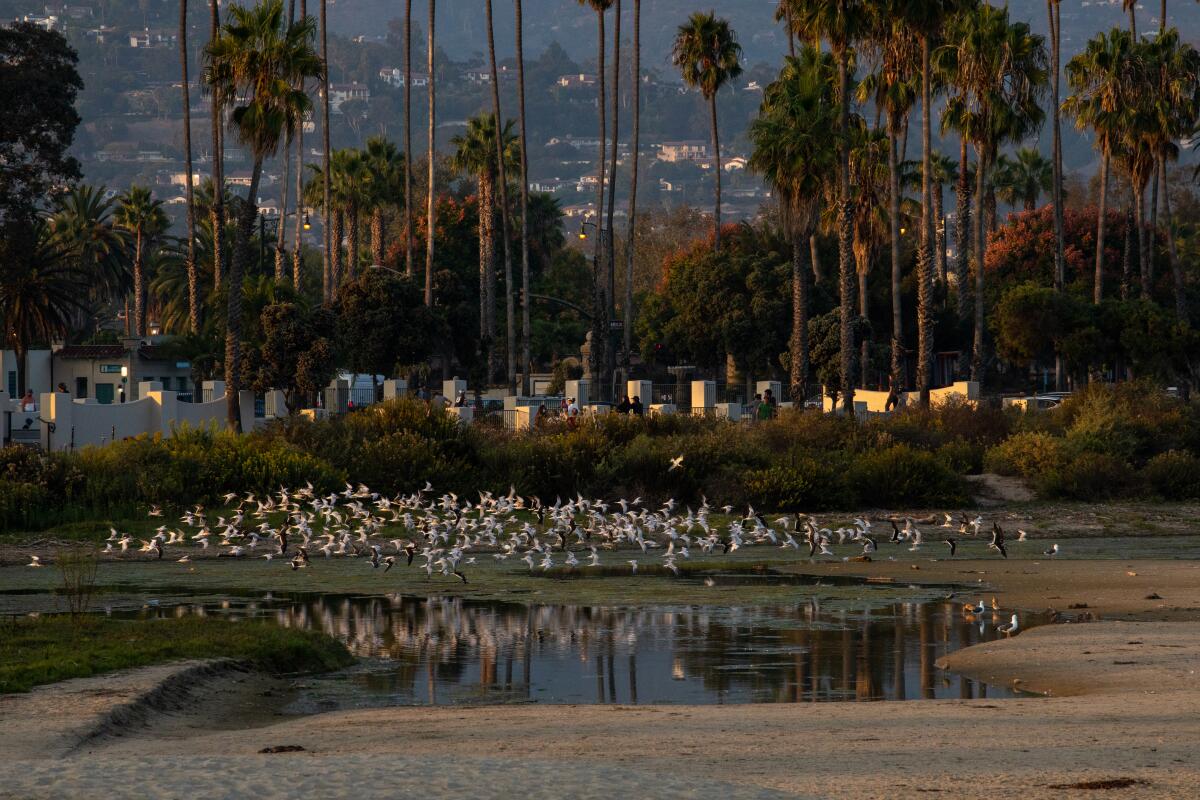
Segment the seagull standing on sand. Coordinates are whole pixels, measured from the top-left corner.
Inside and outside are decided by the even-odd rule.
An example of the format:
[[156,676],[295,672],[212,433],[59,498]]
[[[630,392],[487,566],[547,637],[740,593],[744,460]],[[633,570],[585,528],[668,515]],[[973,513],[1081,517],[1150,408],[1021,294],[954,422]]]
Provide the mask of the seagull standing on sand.
[[1018,618],[1017,614],[1012,614],[1009,624],[1004,624],[997,626],[997,631],[1007,636],[1011,636],[1018,632],[1019,628]]
[[1054,557],[1058,555],[1060,551],[1059,546],[1056,542],[1047,550],[1042,552],[1044,556]]

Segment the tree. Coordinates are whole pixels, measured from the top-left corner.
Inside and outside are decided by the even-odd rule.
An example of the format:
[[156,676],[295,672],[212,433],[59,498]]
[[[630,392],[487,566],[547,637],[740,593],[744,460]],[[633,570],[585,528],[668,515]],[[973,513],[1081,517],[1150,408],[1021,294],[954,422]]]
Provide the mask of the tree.
[[29,221],[5,220],[0,228],[0,323],[3,327],[4,344],[13,351],[16,360],[18,395],[26,390],[26,357],[32,343],[49,341],[66,334],[73,316],[85,310],[88,284],[87,275],[77,268],[70,254],[55,241],[46,223],[37,217]]
[[1099,306],[1103,297],[1104,243],[1110,160],[1120,143],[1121,113],[1128,96],[1127,70],[1132,60],[1133,38],[1128,32],[1115,28],[1108,34],[1099,34],[1088,42],[1084,52],[1073,57],[1066,65],[1067,79],[1074,93],[1062,104],[1065,112],[1074,117],[1078,128],[1091,127],[1095,136],[1095,144],[1101,155],[1099,182],[1099,210],[1097,224],[1093,295],[1093,302]]
[[87,303],[88,329],[94,328],[100,308],[114,299],[130,292],[133,284],[127,252],[128,248],[125,232],[113,223],[113,201],[105,197],[104,187],[77,185],[56,200],[47,224],[55,246],[73,262],[76,269],[88,279]]
[[393,143],[381,136],[375,136],[368,139],[364,153],[365,165],[369,173],[368,208],[370,212],[370,237],[371,265],[383,265],[385,258],[385,212],[390,208],[398,207],[404,201],[403,178],[407,166],[406,160]]
[[[955,15],[948,24],[945,43],[937,52],[940,74],[955,76],[961,91],[947,101],[944,123],[963,132],[976,151],[976,210],[981,212],[984,207],[990,171],[1000,145],[1007,141],[1019,141],[1039,125],[1044,113],[1037,102],[1048,80],[1043,37],[1032,34],[1026,23],[1010,23],[1008,11],[983,4]],[[977,213],[974,220],[976,265],[974,339],[972,349],[971,380],[982,381],[984,361],[984,263],[987,255],[983,214]]]
[[[522,0],[514,0],[516,61],[518,89],[518,107],[520,160],[520,196],[521,224],[520,237],[522,264],[522,346],[521,367],[523,379],[521,394],[528,396],[531,392],[531,347],[530,284],[528,151],[527,147]],[[636,186],[637,143],[636,119],[637,90],[635,87],[635,124],[633,162],[634,166],[634,185]],[[641,0],[635,0],[635,50],[637,46],[637,16]],[[632,226],[635,190],[630,202],[630,225]],[[630,321],[627,312],[626,339],[628,344]]]
[[433,278],[435,245],[436,197],[435,167],[436,153],[435,34],[436,8],[436,0],[429,0],[427,40],[428,93],[427,206],[426,220],[427,224],[424,297],[424,305],[430,309],[433,305]]
[[[225,243],[224,239],[226,215],[225,206],[226,187],[223,174],[224,158],[224,144],[223,129],[225,110],[222,105],[224,98],[212,90],[211,95],[211,115],[210,119],[212,160],[211,183],[210,224],[213,236],[212,256],[214,260],[212,269],[214,289],[218,289],[221,285],[225,272]],[[212,47],[218,38],[220,29],[219,4],[221,0],[209,0],[210,14],[210,33],[208,47]],[[210,88],[206,82],[206,88]]]
[[279,390],[283,392],[288,412],[294,412],[301,408],[305,397],[311,397],[330,383],[337,371],[333,343],[334,316],[325,308],[307,309],[292,302],[276,302],[265,307],[258,318],[262,339],[260,346],[247,349],[243,371],[245,382],[257,391]]
[[[889,167],[890,136],[886,132],[858,127],[854,128],[851,155],[852,211],[854,228],[852,236],[852,244],[858,281],[859,315],[869,320],[868,280],[872,264],[879,248],[889,234],[893,221],[885,206],[885,198],[890,195],[891,171]],[[869,337],[864,337],[860,344],[860,360],[861,382],[864,387],[868,384],[869,356]],[[894,285],[892,290],[898,292],[898,285]]]
[[[331,169],[332,151],[330,133],[330,87],[328,41],[327,0],[320,0],[319,15],[320,39],[320,66],[318,72],[321,81],[322,115],[322,172],[328,178],[322,183],[323,195],[322,207],[324,215],[322,230],[323,234],[323,275],[329,276],[329,280],[323,280],[323,301],[330,302],[335,285],[331,277],[335,274],[333,247],[340,247],[340,238],[334,242],[333,206],[330,194],[332,190]],[[431,84],[434,76],[430,75]]]
[[16,23],[9,26],[0,26],[0,107],[4,110],[0,117],[0,222],[23,220],[29,223],[49,192],[80,178],[79,164],[68,153],[80,119],[73,106],[83,83],[76,69],[77,55],[61,33],[44,30],[32,23]]
[[839,134],[839,159],[837,193],[837,231],[839,262],[840,339],[841,347],[841,384],[843,388],[843,409],[846,414],[853,414],[854,370],[852,228],[849,143],[851,91],[850,47],[868,30],[869,17],[861,0],[792,0],[791,18],[797,34],[806,39],[821,37],[828,41],[837,65],[837,94],[839,102],[838,124],[835,129]]
[[727,20],[717,18],[711,13],[696,12],[678,29],[673,48],[673,62],[680,70],[684,83],[689,87],[698,89],[709,104],[710,111],[715,189],[714,222],[714,251],[719,251],[721,244],[721,163],[719,148],[719,134],[716,97],[720,89],[730,81],[736,79],[742,72],[740,61],[742,50]]
[[[505,276],[507,381],[509,391],[516,393],[517,347],[515,329],[515,316],[507,176],[510,170],[506,156],[506,147],[500,123],[495,123],[492,127],[494,143],[491,153],[496,169]],[[492,0],[485,0],[485,11],[489,61],[491,76],[490,84],[494,120],[503,120],[501,108],[494,35]]]
[[411,36],[412,0],[405,0],[404,21],[403,25],[405,70],[404,105],[404,203],[405,271],[411,277],[414,273],[413,248],[413,220],[412,159],[413,155],[411,131],[411,97],[412,79]]
[[498,361],[496,351],[496,330],[495,217],[497,209],[495,190],[499,177],[497,173],[496,138],[500,134],[505,153],[504,162],[511,167],[517,162],[511,121],[506,123],[502,132],[498,134],[494,114],[482,113],[468,120],[465,133],[457,135],[451,140],[456,149],[450,163],[456,171],[475,177],[478,190],[479,206],[479,232],[480,340],[486,354],[488,366],[487,383],[494,382],[498,373]]
[[268,0],[251,10],[237,5],[230,8],[231,20],[226,22],[217,39],[206,50],[206,79],[219,99],[237,103],[230,117],[239,139],[249,150],[252,160],[251,181],[235,232],[235,247],[229,275],[225,365],[229,423],[236,431],[240,426],[238,399],[243,275],[251,258],[250,243],[257,214],[256,198],[265,158],[275,153],[285,135],[290,136],[312,104],[300,87],[306,79],[324,77],[324,63],[312,47],[315,29],[310,19],[289,25],[283,17],[282,0]]
[[636,221],[641,115],[641,0],[633,0],[633,62],[632,71],[633,93],[632,101],[633,109],[631,148],[630,191],[628,204],[625,291],[624,303],[623,350],[625,357],[625,366],[627,370],[631,359],[634,306],[633,277],[636,234]]
[[344,285],[337,301],[337,338],[344,365],[353,372],[374,375],[391,375],[401,365],[418,363],[426,359],[434,350],[440,327],[432,312],[422,304],[421,291],[413,279],[384,269],[367,269],[355,280]]
[[132,256],[134,307],[132,330],[134,336],[142,336],[147,333],[146,316],[146,283],[145,266],[148,254],[170,225],[162,206],[162,201],[153,198],[151,191],[145,187],[134,185],[120,197],[114,216],[114,223],[128,232],[132,238],[133,250]]
[[193,169],[190,118],[190,104],[187,35],[187,0],[180,0],[178,42],[181,72],[181,80],[183,140],[185,177],[186,231],[186,267],[188,278],[189,329],[193,333],[198,333],[200,325],[200,296],[195,257],[195,214],[193,184]]
[[[1045,158],[1034,148],[1021,148],[1015,153],[1016,159],[1009,159],[1003,155],[999,156],[995,167],[993,181],[998,197],[1004,202],[1013,206],[1021,206],[1026,212],[1035,210],[1040,194],[1052,192],[1054,185],[1054,175],[1053,162]],[[1061,288],[1061,277],[1055,277],[1056,288]]]
[[788,57],[778,79],[766,88],[758,117],[751,123],[750,136],[754,148],[749,161],[750,168],[761,174],[779,199],[781,215],[791,246],[791,334],[788,342],[790,390],[794,402],[803,402],[809,369],[808,315],[809,311],[808,278],[804,262],[809,237],[816,228],[820,199],[831,182],[836,169],[837,142],[827,134],[835,127],[837,115],[831,80],[834,69],[831,57],[806,46],[799,58]]

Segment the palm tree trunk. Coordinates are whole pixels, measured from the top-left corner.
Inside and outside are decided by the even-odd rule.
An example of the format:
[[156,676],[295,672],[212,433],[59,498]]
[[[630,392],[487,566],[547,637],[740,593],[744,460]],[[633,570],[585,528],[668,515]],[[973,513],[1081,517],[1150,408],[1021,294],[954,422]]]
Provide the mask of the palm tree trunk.
[[[1179,320],[1185,324],[1189,323],[1189,317],[1182,271],[1178,255],[1173,228],[1173,219],[1170,202],[1168,180],[1165,162],[1160,160],[1160,178],[1162,186],[1162,198],[1170,267],[1172,274],[1177,316]],[[1165,15],[1165,0],[1164,1],[1164,17]]]
[[[331,197],[331,169],[330,115],[327,6],[327,0],[320,0],[320,26],[322,73],[321,79],[322,89],[322,156],[324,180],[323,185],[323,211],[324,259],[330,274],[330,284],[328,292],[323,299],[326,303],[331,300],[338,284],[338,270],[334,265],[333,240],[332,236],[333,216]],[[340,240],[337,245],[340,249]]]
[[710,98],[710,110],[713,150],[714,175],[715,180],[714,231],[714,252],[719,252],[721,244],[721,162],[719,148],[719,133],[716,103],[716,91]]
[[384,248],[384,213],[381,205],[377,204],[372,208],[370,225],[372,265],[382,265],[385,257]]
[[[303,119],[297,127],[295,136],[296,150],[295,194],[296,200],[296,214],[293,241],[292,264],[292,281],[294,290],[299,292],[302,280],[303,254],[304,197],[303,190],[304,156],[303,136],[304,132]],[[307,15],[306,0],[300,0],[300,20],[305,22]]]
[[1121,300],[1127,300],[1132,293],[1133,283],[1133,267],[1135,255],[1135,245],[1136,237],[1135,220],[1132,197],[1127,202],[1125,213],[1126,220],[1122,272]]
[[[982,211],[975,216],[975,255],[974,316],[974,330],[971,367],[971,380],[982,383],[983,379],[984,317],[984,281],[986,250],[986,232],[984,215]],[[987,176],[990,159],[986,152],[979,150],[977,154],[976,177],[976,209],[985,209],[987,192]]]
[[183,146],[185,163],[186,243],[185,267],[188,285],[189,331],[194,334],[199,332],[201,314],[198,278],[195,253],[195,212],[193,182],[193,166],[190,121],[190,105],[187,36],[187,0],[180,0],[179,34],[178,32],[181,72],[181,84],[183,119]]
[[790,3],[785,3],[783,6],[788,47],[789,54],[792,58],[796,58],[795,38],[793,30],[791,7]]
[[498,368],[496,348],[495,255],[495,199],[490,172],[481,172],[478,177],[479,191],[479,236],[481,324],[480,332],[487,369],[487,384],[492,384],[496,379]]
[[917,386],[922,407],[928,407],[932,378],[933,356],[933,294],[932,279],[933,265],[932,250],[934,243],[932,192],[932,150],[930,40],[928,36],[922,36],[922,228],[919,244],[918,265],[918,347]]
[[282,283],[286,275],[287,254],[286,247],[286,227],[285,222],[287,217],[289,201],[291,158],[291,142],[290,138],[285,142],[280,208],[276,228],[276,240],[274,246],[274,275],[276,283]]
[[345,236],[345,216],[342,208],[334,208],[331,213],[329,231],[329,237],[331,245],[328,300],[334,299],[337,295],[343,280],[343,259],[342,246]]
[[[853,245],[857,278],[858,302],[858,312],[860,317],[869,320],[868,283],[870,264],[870,246],[865,240],[860,238],[860,232],[856,224]],[[869,336],[863,336],[859,348],[859,380],[862,387],[869,387]]]
[[969,178],[969,154],[966,136],[960,136],[960,148],[959,171],[956,189],[956,228],[955,233],[956,249],[955,270],[957,289],[957,308],[960,319],[967,319],[969,257],[971,249],[969,240],[971,204]]
[[902,272],[901,268],[900,213],[900,188],[897,120],[889,120],[888,168],[889,172],[889,224],[891,268],[892,339],[891,344],[890,377],[893,385],[898,391],[902,386],[903,356],[903,334],[901,292]]
[[[1053,171],[1052,200],[1054,208],[1055,251],[1054,256],[1055,269],[1054,276],[1055,291],[1063,291],[1065,284],[1064,220],[1063,201],[1062,145],[1060,111],[1060,63],[1061,55],[1060,0],[1047,0],[1052,49],[1052,99],[1053,153],[1052,151]],[[1058,389],[1061,390],[1062,376],[1059,368],[1057,378]]]
[[593,257],[593,274],[595,305],[593,312],[592,333],[589,355],[589,375],[600,386],[604,385],[603,365],[607,363],[605,352],[607,348],[608,325],[607,312],[608,307],[607,286],[603,272],[603,237],[602,227],[605,191],[606,153],[606,93],[605,52],[606,44],[604,10],[597,8],[598,32],[598,61],[597,76],[599,132],[599,151],[597,171],[597,200],[595,212],[596,238]]
[[428,171],[426,256],[425,263],[424,303],[428,308],[433,306],[433,278],[436,220],[435,164],[436,144],[435,44],[436,0],[429,0],[429,15],[427,35],[428,101],[428,140],[427,163]]
[[491,85],[493,111],[495,118],[495,140],[498,184],[499,209],[504,260],[506,323],[507,384],[512,393],[516,393],[517,352],[513,277],[507,181],[503,136],[504,124],[499,94],[499,79],[495,51],[492,0],[485,0],[485,7],[490,70],[492,74]]
[[1104,248],[1107,200],[1109,176],[1109,155],[1106,149],[1101,156],[1101,160],[1099,180],[1099,195],[1095,259],[1093,300],[1094,304],[1098,305],[1102,302],[1103,290]]
[[808,240],[813,278],[814,282],[818,283],[823,280],[823,275],[820,264],[819,237],[815,232],[809,235]]
[[523,41],[522,0],[514,0],[516,53],[518,86],[518,106],[521,182],[520,186],[521,226],[520,240],[521,248],[522,292],[522,352],[521,359],[522,381],[521,394],[527,397],[531,391],[531,344],[530,291],[530,264],[528,218],[528,176]]
[[805,396],[805,389],[808,378],[809,366],[808,331],[808,286],[807,277],[803,261],[804,257],[805,244],[803,235],[794,235],[792,243],[792,328],[790,340],[790,396],[794,407],[802,410]]
[[[224,221],[223,138],[222,134],[223,112],[219,95],[214,92],[211,99],[212,176],[213,194],[211,209],[212,236],[214,267],[214,288],[219,288],[223,279],[224,239]],[[216,40],[219,30],[219,11],[218,0],[210,0],[210,43]]]
[[1147,227],[1146,262],[1152,286],[1155,280],[1155,266],[1153,256],[1156,244],[1156,238],[1159,200],[1160,168],[1161,158],[1156,158],[1150,181],[1151,195],[1149,205],[1149,219]]
[[944,185],[940,180],[935,184],[934,191],[935,245],[936,281],[940,284],[944,293],[947,280],[946,233],[944,201]]
[[[610,152],[610,163],[608,171],[610,187],[607,197],[606,231],[605,236],[606,258],[605,267],[609,308],[613,318],[615,318],[615,252],[614,241],[615,237],[614,222],[616,182],[617,149],[619,134],[620,58],[621,0],[615,0],[614,7],[613,47],[611,98],[611,120],[612,136]],[[606,359],[605,368],[606,374],[615,375],[616,357],[615,342],[609,338],[605,353]]]
[[1137,186],[1135,180],[1134,193],[1137,258],[1142,298],[1152,299],[1152,284],[1147,255],[1147,242],[1145,220],[1145,185]]
[[1130,31],[1135,41],[1137,40],[1137,32],[1135,10],[1135,3],[1130,2],[1128,6],[1128,13],[1129,17]]
[[840,337],[840,374],[844,413],[850,416],[854,413],[855,376],[854,363],[854,346],[852,328],[853,312],[853,300],[852,227],[850,185],[849,145],[844,136],[849,130],[849,83],[848,52],[843,46],[837,56],[839,89],[839,132],[843,134],[839,143],[839,169],[838,180],[839,192],[837,214],[839,257]]
[[[623,348],[625,355],[625,367],[628,372],[631,359],[634,296],[633,287],[636,227],[635,229],[640,137],[640,8],[641,0],[633,0],[633,110],[631,152],[631,168],[626,255],[623,339]],[[788,39],[793,42],[789,23]]]
[[252,258],[251,243],[257,212],[256,199],[262,172],[263,162],[262,156],[256,155],[253,164],[251,181],[242,215],[237,224],[235,248],[228,277],[225,370],[226,398],[228,421],[231,431],[241,432],[239,392],[241,381],[240,349],[242,330],[243,276],[247,265]]
[[411,165],[412,161],[411,110],[412,69],[411,48],[411,34],[412,0],[405,0],[404,25],[405,82],[404,93],[404,151],[405,155],[404,172],[405,187],[404,198],[405,269],[409,277],[414,274],[413,246],[412,179]]
[[143,246],[144,242],[143,234],[140,228],[135,232],[135,244],[133,266],[134,319],[133,328],[133,336],[139,337],[143,335],[146,329],[144,266]]

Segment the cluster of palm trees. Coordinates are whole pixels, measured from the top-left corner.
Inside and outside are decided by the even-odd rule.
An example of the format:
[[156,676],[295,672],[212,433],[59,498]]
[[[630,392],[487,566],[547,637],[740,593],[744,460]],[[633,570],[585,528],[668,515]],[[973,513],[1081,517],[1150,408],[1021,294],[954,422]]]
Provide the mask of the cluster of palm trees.
[[[975,331],[967,362],[972,380],[982,380],[985,365],[984,268],[989,231],[995,229],[996,199],[1031,211],[1046,193],[1055,210],[1055,289],[1064,284],[1061,148],[1058,111],[1059,35],[1057,2],[1047,4],[1051,45],[1004,9],[973,0],[779,0],[776,17],[788,27],[790,53],[777,79],[765,90],[760,113],[749,130],[754,149],[749,163],[773,188],[793,253],[793,330],[790,347],[792,392],[801,392],[810,371],[806,335],[809,295],[806,259],[814,235],[823,230],[837,237],[841,333],[840,389],[845,409],[852,409],[856,369],[852,326],[856,315],[866,316],[866,277],[871,260],[886,246],[891,256],[892,332],[890,382],[900,390],[909,343],[905,343],[901,304],[902,236],[915,227],[917,308],[916,387],[926,403],[932,379],[934,296],[956,294],[959,316]],[[1110,163],[1119,164],[1130,191],[1130,213],[1136,218],[1141,291],[1147,297],[1153,280],[1151,252],[1159,196],[1166,202],[1165,165],[1177,155],[1178,141],[1195,130],[1199,107],[1200,55],[1165,26],[1152,40],[1119,30],[1100,35],[1066,66],[1072,94],[1061,108],[1094,134],[1103,159],[1094,299],[1101,302],[1104,206]],[[1046,94],[1051,94],[1053,149],[1049,159],[1020,144],[1043,126]],[[943,193],[945,184],[956,184],[954,264],[948,266]],[[959,140],[959,162],[932,151],[933,116],[940,105],[940,131]],[[906,160],[910,117],[920,107],[920,160]],[[1181,320],[1185,317],[1181,274],[1172,236],[1167,236]],[[1147,222],[1144,195],[1148,184],[1154,190]],[[912,184],[920,185],[915,200],[905,193]],[[1006,145],[1019,146],[1011,158],[1001,151]]]

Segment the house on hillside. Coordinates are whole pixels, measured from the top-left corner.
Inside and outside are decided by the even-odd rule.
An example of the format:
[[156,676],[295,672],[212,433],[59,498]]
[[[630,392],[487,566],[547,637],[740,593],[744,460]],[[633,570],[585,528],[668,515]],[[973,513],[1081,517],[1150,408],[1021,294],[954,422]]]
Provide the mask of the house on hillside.
[[687,140],[689,141],[664,142],[659,145],[658,159],[663,162],[676,163],[691,161],[705,161],[711,158],[708,146],[705,142],[697,140]]

